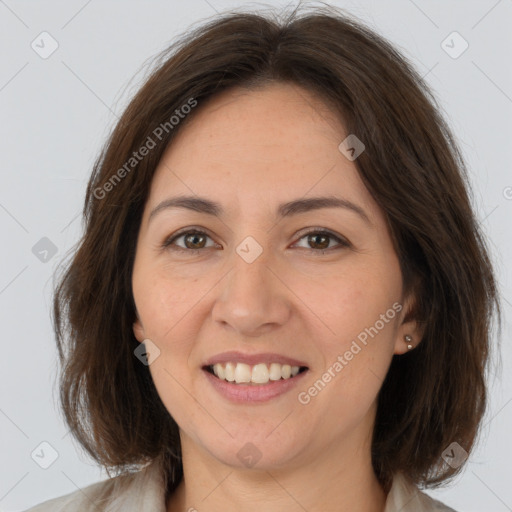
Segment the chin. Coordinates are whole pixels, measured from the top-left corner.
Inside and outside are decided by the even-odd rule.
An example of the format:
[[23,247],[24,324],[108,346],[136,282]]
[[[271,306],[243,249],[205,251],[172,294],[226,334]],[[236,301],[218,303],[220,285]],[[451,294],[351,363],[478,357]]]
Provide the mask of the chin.
[[[228,466],[239,469],[244,468],[263,471],[279,469],[296,463],[296,459],[303,450],[295,437],[287,434],[279,436],[272,434],[268,435],[267,429],[257,435],[242,434],[230,437],[226,432],[222,439],[208,439],[207,443],[202,443],[208,452],[217,460]],[[309,444],[304,443],[304,448]]]

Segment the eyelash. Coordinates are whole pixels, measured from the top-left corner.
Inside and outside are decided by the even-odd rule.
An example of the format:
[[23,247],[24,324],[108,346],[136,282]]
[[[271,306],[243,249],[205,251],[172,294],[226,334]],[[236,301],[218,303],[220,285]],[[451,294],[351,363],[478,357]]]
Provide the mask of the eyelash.
[[[191,249],[180,247],[173,244],[176,240],[185,236],[194,234],[201,235],[205,235],[211,239],[211,238],[206,232],[193,228],[187,228],[186,230],[178,232],[166,239],[162,245],[162,248],[174,251],[196,254],[207,249],[211,249],[211,247],[200,249]],[[330,251],[350,247],[351,245],[348,241],[340,237],[329,231],[321,229],[315,228],[303,234],[299,239],[299,241],[312,234],[326,236],[331,238],[338,242],[339,246],[334,248],[320,249],[307,248],[305,249],[313,253],[321,253],[322,255]]]

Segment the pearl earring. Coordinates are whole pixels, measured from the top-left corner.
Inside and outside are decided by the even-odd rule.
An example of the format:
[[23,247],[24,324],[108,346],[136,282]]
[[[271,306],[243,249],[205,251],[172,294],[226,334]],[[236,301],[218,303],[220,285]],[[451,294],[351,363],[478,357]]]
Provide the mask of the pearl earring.
[[407,344],[407,349],[410,350],[414,347],[413,346],[411,343],[412,341],[412,337],[409,335],[405,335],[404,338]]

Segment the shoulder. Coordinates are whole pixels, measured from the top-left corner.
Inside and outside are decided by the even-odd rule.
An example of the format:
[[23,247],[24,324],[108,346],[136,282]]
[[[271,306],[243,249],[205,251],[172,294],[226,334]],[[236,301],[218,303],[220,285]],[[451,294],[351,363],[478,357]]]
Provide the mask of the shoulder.
[[414,485],[402,474],[396,474],[393,480],[392,486],[388,494],[386,505],[385,512],[458,512],[453,509],[434,499],[429,496]]
[[117,476],[104,481],[98,482],[63,496],[46,501],[27,510],[25,512],[126,512],[132,511],[143,512],[165,512],[165,493],[164,478],[160,471],[160,466],[154,461],[152,464],[137,472]]
[[108,480],[96,483],[68,494],[46,501],[27,510],[26,512],[59,512],[64,511],[69,512],[94,510],[98,508],[97,503],[101,511],[103,510],[99,504],[102,501],[108,501],[113,495],[112,491],[114,486],[111,481],[122,477],[115,477],[115,479]]

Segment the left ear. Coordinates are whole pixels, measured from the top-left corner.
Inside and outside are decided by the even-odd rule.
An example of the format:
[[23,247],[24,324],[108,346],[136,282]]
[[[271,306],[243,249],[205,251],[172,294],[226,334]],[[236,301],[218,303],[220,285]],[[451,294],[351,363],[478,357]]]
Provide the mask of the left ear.
[[[404,302],[402,310],[400,312],[401,320],[401,324],[398,328],[397,333],[397,337],[395,341],[394,354],[403,354],[414,350],[422,340],[424,334],[425,328],[424,324],[416,320],[416,311],[414,297],[408,296]],[[411,337],[410,341],[406,340],[406,336]],[[412,345],[412,349],[408,349],[408,345]]]

